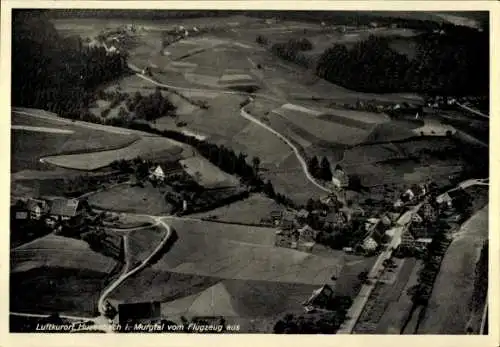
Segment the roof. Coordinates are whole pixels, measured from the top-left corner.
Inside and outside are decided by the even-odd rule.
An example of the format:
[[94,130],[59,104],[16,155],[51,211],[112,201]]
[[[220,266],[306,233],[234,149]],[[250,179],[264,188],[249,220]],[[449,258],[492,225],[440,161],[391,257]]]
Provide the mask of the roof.
[[63,199],[59,198],[61,199],[56,199],[52,201],[51,202],[50,210],[50,214],[55,215],[72,217],[76,215],[78,207],[79,207],[79,200],[77,199]]
[[37,199],[30,199],[27,201],[26,208],[26,209],[30,211],[33,211],[37,208],[35,207],[39,207],[43,210],[46,209],[47,205],[46,201]]
[[378,245],[376,241],[371,237],[367,237],[363,242],[362,247],[366,249],[375,249]]
[[436,202],[440,203],[450,201],[452,200],[450,195],[449,195],[447,191],[446,193],[440,195],[436,198]]
[[282,211],[276,210],[272,211],[271,211],[270,215],[273,217],[278,217],[278,218],[282,216]]
[[306,217],[310,214],[309,213],[307,210],[303,209],[302,209],[298,212],[297,216],[299,217],[308,218]]
[[417,240],[416,238],[416,242],[426,243],[430,243],[432,242],[432,238],[418,238]]
[[164,172],[160,165],[158,165],[152,173],[155,176],[160,176],[160,177],[164,176]]

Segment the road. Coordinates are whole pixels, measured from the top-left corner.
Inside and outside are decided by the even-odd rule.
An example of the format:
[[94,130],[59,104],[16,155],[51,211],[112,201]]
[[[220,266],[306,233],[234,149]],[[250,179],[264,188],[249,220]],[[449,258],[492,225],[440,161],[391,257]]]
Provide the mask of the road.
[[284,136],[280,133],[269,126],[258,120],[246,112],[244,108],[241,108],[240,111],[242,117],[264,128],[272,133],[278,137],[282,140],[292,149],[300,163],[303,171],[309,181],[317,187],[325,192],[332,193],[332,190],[322,185],[315,180],[309,172],[308,169],[307,164],[305,160],[300,153],[297,147],[292,143]]
[[166,230],[165,236],[162,240],[149,256],[140,264],[136,267],[129,271],[125,272],[121,275],[104,290],[99,299],[98,304],[98,308],[101,315],[104,316],[105,314],[105,301],[108,295],[122,283],[127,279],[143,269],[151,260],[165,245],[168,241],[172,235],[172,232],[170,226],[161,220],[161,217],[151,216],[154,220],[154,221],[163,226]]
[[[319,183],[309,172],[306,161],[299,151],[297,147],[283,135],[266,124],[265,124],[252,116],[242,107],[240,110],[240,115],[244,118],[258,125],[271,132],[282,140],[291,148],[298,160],[307,179],[318,188],[329,193],[335,193],[335,192]],[[198,89],[178,87],[160,83],[137,72],[137,76],[158,86],[177,90],[194,91],[200,91],[204,92],[209,91],[215,91],[212,89]],[[224,91],[217,90],[218,92],[235,95],[256,96],[256,94],[242,92]],[[264,95],[257,95],[272,100],[278,100],[281,102],[286,101],[282,99],[278,99]],[[339,194],[338,197],[339,201],[343,202],[343,197]]]
[[477,110],[471,108],[465,105],[461,104],[457,102],[456,104],[461,108],[473,113],[481,117],[489,119],[490,118],[489,115],[484,114]]
[[403,233],[407,228],[414,214],[419,210],[423,203],[420,203],[402,215],[395,224],[401,228],[395,228],[396,232],[393,237],[390,244],[378,257],[368,275],[368,282],[362,285],[361,289],[348,311],[346,320],[342,325],[337,332],[337,334],[351,334],[370,296],[378,281],[383,269],[383,262],[391,257],[394,249],[396,248]]
[[[61,318],[77,321],[89,321],[93,322],[108,333],[113,332],[112,326],[110,325],[108,320],[105,316],[105,303],[106,299],[111,293],[114,290],[127,279],[140,271],[149,264],[151,260],[165,245],[169,240],[172,235],[172,231],[169,225],[162,220],[164,217],[148,215],[137,215],[140,216],[146,216],[154,220],[155,224],[163,226],[166,230],[165,236],[149,256],[140,264],[131,270],[128,270],[130,266],[127,255],[128,253],[128,239],[126,235],[124,237],[124,247],[125,263],[120,276],[106,287],[99,298],[98,303],[99,317],[88,317],[65,315],[60,315]],[[39,314],[15,312],[10,312],[10,315],[21,317],[42,318],[47,318],[49,314]]]

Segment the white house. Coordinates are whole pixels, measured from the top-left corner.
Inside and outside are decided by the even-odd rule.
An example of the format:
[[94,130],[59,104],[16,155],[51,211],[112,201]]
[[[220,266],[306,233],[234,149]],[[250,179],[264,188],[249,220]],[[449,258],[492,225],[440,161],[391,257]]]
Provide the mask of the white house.
[[371,237],[367,237],[363,242],[361,246],[366,251],[374,251],[377,247],[378,245],[376,241]]
[[415,195],[411,189],[408,189],[405,193],[404,195],[408,197],[409,201],[413,200],[415,196]]
[[150,171],[150,173],[149,177],[151,180],[160,181],[160,182],[164,180],[165,178],[165,174],[163,170],[159,164],[154,170]]

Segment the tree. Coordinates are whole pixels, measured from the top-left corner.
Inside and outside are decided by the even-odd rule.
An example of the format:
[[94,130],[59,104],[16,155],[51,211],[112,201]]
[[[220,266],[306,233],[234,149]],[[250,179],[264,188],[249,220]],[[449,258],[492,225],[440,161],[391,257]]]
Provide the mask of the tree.
[[266,195],[272,199],[274,199],[276,195],[275,192],[274,188],[270,180],[267,180],[264,186],[263,190]]
[[329,161],[327,161],[329,160],[325,157],[324,156],[321,162],[320,173],[321,171],[321,178],[327,181],[330,181],[332,178],[332,173]]
[[308,164],[308,170],[313,177],[318,177],[319,169],[319,164],[318,160],[316,156],[314,156],[310,158]]
[[259,171],[259,167],[261,162],[259,157],[253,157],[252,160],[253,169],[256,175]]

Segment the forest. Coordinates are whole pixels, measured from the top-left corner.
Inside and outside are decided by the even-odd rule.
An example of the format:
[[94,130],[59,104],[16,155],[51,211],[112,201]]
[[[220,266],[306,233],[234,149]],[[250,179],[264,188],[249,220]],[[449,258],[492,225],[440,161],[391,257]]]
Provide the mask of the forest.
[[[486,27],[482,32],[475,29],[444,24],[431,31],[432,25],[427,26],[425,31],[413,38],[418,46],[415,59],[410,59],[405,55],[397,52],[391,48],[389,39],[373,35],[349,48],[343,44],[335,44],[327,49],[316,59],[307,56],[302,52],[312,49],[312,44],[306,39],[274,43],[270,48],[272,53],[283,59],[314,71],[316,75],[328,81],[356,91],[381,93],[412,92],[430,96],[438,95],[457,96],[483,96],[489,94],[489,35]],[[269,40],[260,34],[255,41],[265,45]]]
[[488,95],[489,85],[489,39],[487,34],[476,31],[457,28],[443,34],[437,33],[428,33],[417,36],[417,54],[415,58],[410,60],[404,55],[398,53],[391,49],[387,39],[371,36],[365,41],[361,41],[349,50],[344,45],[335,45],[324,52],[319,59],[315,68],[318,76],[351,89],[367,92],[414,92],[429,95],[451,95],[455,96],[472,95]]
[[83,46],[80,38],[64,38],[60,36],[52,24],[43,13],[22,11],[14,11],[12,27],[14,35],[12,41],[12,92],[11,99],[12,105],[39,108],[62,114],[70,118],[79,118],[80,114],[86,112],[89,105],[95,98],[95,90],[99,85],[117,78],[127,72],[126,56],[122,54],[108,54],[103,47],[88,48]]

